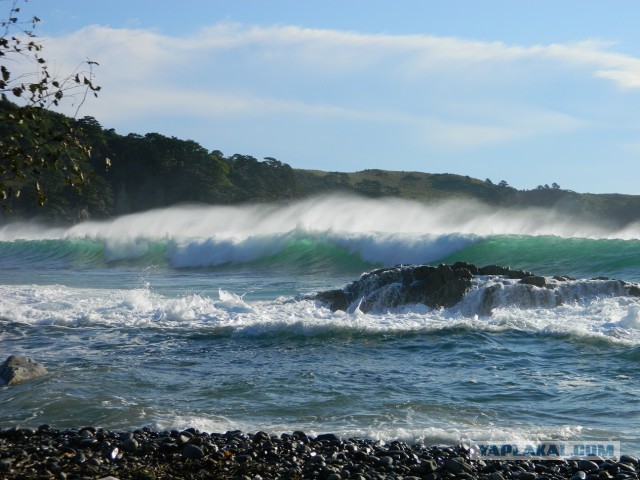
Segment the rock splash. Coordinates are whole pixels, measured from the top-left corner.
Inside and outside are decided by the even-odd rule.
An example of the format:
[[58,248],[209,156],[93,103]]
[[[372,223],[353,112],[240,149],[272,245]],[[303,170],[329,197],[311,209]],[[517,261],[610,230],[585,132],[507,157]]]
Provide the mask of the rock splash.
[[422,304],[434,309],[455,307],[474,290],[470,314],[490,315],[492,309],[505,303],[516,304],[525,308],[531,306],[551,308],[590,294],[640,296],[640,286],[622,281],[603,278],[580,280],[567,276],[544,277],[522,270],[516,270],[505,266],[491,265],[480,267],[464,262],[457,262],[451,265],[442,264],[438,266],[420,265],[402,265],[374,270],[365,274],[342,289],[325,291],[315,294],[312,298],[321,302],[334,311],[359,309],[363,312],[378,311],[413,304]]

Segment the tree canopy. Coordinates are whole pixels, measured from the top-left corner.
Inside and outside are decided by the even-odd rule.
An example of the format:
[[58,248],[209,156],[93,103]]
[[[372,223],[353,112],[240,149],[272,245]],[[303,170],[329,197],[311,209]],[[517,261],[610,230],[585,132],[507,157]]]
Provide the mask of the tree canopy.
[[85,169],[82,164],[90,155],[90,145],[75,127],[74,120],[61,115],[54,122],[47,112],[67,100],[72,101],[75,107],[76,117],[88,95],[97,96],[101,88],[94,83],[93,70],[97,63],[89,60],[82,62],[81,67],[65,75],[54,75],[49,71],[48,62],[43,55],[43,46],[35,34],[35,27],[41,20],[35,16],[27,20],[21,19],[20,0],[0,0],[0,5],[7,5],[7,17],[0,19],[0,195],[5,207],[10,207],[12,199],[19,197],[23,189],[30,187],[35,194],[37,204],[44,205],[48,196],[43,180],[47,172],[61,176],[66,184],[77,189],[87,184]]

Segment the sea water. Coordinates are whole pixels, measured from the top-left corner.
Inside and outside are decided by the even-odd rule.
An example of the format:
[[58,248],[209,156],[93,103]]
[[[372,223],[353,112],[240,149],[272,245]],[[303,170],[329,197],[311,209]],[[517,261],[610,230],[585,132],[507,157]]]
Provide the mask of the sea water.
[[[275,434],[301,429],[310,434],[333,432],[341,436],[442,444],[476,441],[620,441],[622,453],[640,454],[640,298],[584,288],[560,306],[549,307],[510,299],[484,315],[474,310],[473,290],[456,308],[433,310],[419,304],[365,313],[356,308],[333,312],[308,297],[312,292],[340,288],[373,268],[403,264],[440,264],[461,260],[480,265],[501,264],[547,276],[566,275],[582,279],[603,276],[640,283],[640,224],[620,228],[573,219],[551,210],[496,210],[477,204],[449,203],[429,206],[401,200],[371,200],[333,196],[280,205],[182,206],[60,228],[19,221],[0,227],[0,357],[22,353],[44,364],[51,374],[23,385],[0,387],[0,427],[49,425],[59,428],[93,425],[116,430],[149,426],[156,429],[193,427],[210,432],[263,430]],[[484,278],[479,285],[503,280]]]

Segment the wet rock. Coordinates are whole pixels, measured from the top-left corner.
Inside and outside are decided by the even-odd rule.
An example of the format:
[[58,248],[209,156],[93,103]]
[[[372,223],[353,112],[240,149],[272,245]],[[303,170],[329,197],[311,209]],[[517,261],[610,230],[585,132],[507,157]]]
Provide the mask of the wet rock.
[[392,308],[407,304],[422,303],[432,308],[451,307],[460,301],[471,287],[472,271],[478,271],[475,266],[459,262],[451,266],[442,264],[437,267],[425,265],[411,266],[401,265],[391,268],[379,269],[363,274],[360,279],[348,285],[343,290],[332,290],[316,294],[313,298],[324,303],[332,310],[346,310],[357,307],[362,311],[366,312],[377,309]]
[[444,463],[445,468],[451,472],[455,474],[459,474],[465,472],[470,472],[471,470],[468,464],[465,463],[464,459],[457,457],[459,458],[447,458]]
[[625,463],[630,464],[636,466],[640,463],[637,457],[630,455],[621,455],[620,460],[621,463]]
[[195,445],[187,444],[182,451],[182,457],[186,459],[201,459],[204,455],[204,451],[199,447]]
[[318,435],[315,439],[317,441],[322,441],[335,442],[339,443],[340,442],[340,438],[338,436],[334,434],[329,433],[327,434],[322,434]]
[[47,369],[41,364],[28,357],[19,355],[10,355],[0,367],[0,384],[14,385],[48,375]]
[[626,285],[626,289],[627,293],[631,296],[640,297],[640,286],[638,285]]
[[123,450],[130,452],[133,452],[137,450],[139,445],[138,441],[134,438],[127,438],[123,440],[122,445]]
[[[464,262],[457,262],[452,265],[400,265],[390,268],[382,268],[366,273],[340,290],[329,290],[306,297],[321,302],[332,310],[380,312],[406,305],[422,304],[434,309],[454,307],[469,293],[477,287],[480,292],[475,314],[490,315],[493,309],[504,301],[516,303],[526,308],[530,306],[548,308],[554,308],[567,302],[579,299],[582,291],[580,286],[589,283],[588,287],[601,290],[604,295],[619,295],[640,296],[640,285],[621,281],[597,279],[585,280],[574,289],[567,282],[581,282],[569,276],[557,276],[552,279],[525,271],[494,265],[480,267]],[[547,292],[541,292],[536,288],[545,288]],[[488,279],[483,277],[500,277]]]
[[534,275],[530,272],[519,270],[513,270],[507,266],[489,265],[478,269],[480,275],[504,276],[511,279],[521,279]]
[[592,461],[588,460],[579,460],[578,463],[578,468],[586,472],[596,471],[599,470],[599,465],[596,463]]
[[535,275],[531,275],[523,278],[518,283],[531,285],[542,288],[546,286],[547,282],[545,277]]

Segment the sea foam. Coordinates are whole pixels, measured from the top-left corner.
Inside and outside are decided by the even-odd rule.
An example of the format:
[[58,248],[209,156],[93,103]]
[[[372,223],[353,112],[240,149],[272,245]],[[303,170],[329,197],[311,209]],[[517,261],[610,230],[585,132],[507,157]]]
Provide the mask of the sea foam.
[[237,294],[223,290],[212,296],[193,294],[169,298],[148,288],[124,290],[84,289],[61,286],[5,286],[0,286],[0,313],[16,322],[35,325],[57,325],[74,328],[90,325],[117,328],[151,328],[182,329],[250,337],[280,336],[285,337],[311,337],[331,335],[364,335],[420,333],[428,334],[453,329],[492,332],[515,330],[535,334],[564,335],[630,345],[640,345],[640,331],[638,320],[640,309],[637,299],[628,297],[596,297],[551,308],[535,306],[527,308],[508,303],[494,308],[489,316],[478,316],[465,305],[442,310],[431,310],[423,305],[412,305],[369,314],[356,310],[352,312],[333,312],[314,301],[284,297],[268,301],[247,301]]

